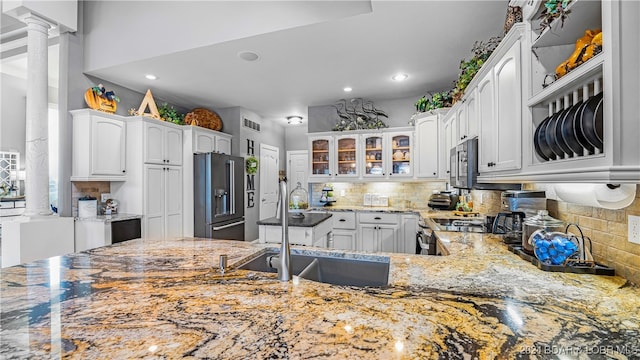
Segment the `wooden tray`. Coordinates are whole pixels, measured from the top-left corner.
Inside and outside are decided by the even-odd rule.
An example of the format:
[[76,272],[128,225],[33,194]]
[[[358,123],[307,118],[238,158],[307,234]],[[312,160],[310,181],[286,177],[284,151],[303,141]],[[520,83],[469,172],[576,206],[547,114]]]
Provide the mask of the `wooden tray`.
[[479,212],[475,211],[468,212],[464,211],[459,211],[455,210],[451,213],[456,216],[471,217],[479,216]]

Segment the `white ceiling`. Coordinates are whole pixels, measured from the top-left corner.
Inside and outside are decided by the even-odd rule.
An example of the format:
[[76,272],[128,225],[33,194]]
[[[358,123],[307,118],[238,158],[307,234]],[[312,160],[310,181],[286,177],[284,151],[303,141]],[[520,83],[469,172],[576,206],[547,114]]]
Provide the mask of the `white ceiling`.
[[[377,100],[419,96],[428,92],[450,89],[457,75],[460,60],[471,56],[470,50],[474,42],[501,34],[508,1],[371,1],[372,12],[337,19],[301,26],[297,26],[261,34],[190,49],[87,71],[87,73],[141,92],[151,88],[156,96],[185,108],[199,107],[220,108],[240,105],[259,114],[264,118],[284,123],[287,115],[306,115],[308,106],[330,104],[341,98],[363,97]],[[140,44],[150,37],[149,31],[133,32],[114,43]],[[246,49],[260,54],[260,60],[247,63],[236,55]],[[408,73],[409,79],[403,82],[393,82],[390,77],[397,72]],[[188,25],[194,31],[207,31],[207,23]],[[19,66],[3,60],[3,70]],[[159,79],[154,81],[143,78],[148,73],[154,73]],[[199,4],[206,6],[206,2],[192,2],[190,12]],[[352,93],[342,92],[345,85],[354,88]],[[50,64],[50,70],[57,74],[57,63]],[[58,58],[50,54],[50,62]],[[111,51],[123,51],[115,47]]]
[[[471,57],[470,49],[476,40],[485,40],[492,36],[501,35],[506,12],[507,1],[373,1],[371,13],[282,30],[90,71],[87,73],[142,92],[149,88],[159,97],[186,107],[217,107],[242,106],[256,112],[266,119],[272,119],[284,122],[286,116],[297,114],[306,116],[307,106],[330,104],[343,97],[363,97],[373,99],[393,99],[449,89],[457,76],[460,59]],[[256,51],[261,57],[257,62],[247,62],[237,57],[237,53],[246,50]],[[409,79],[403,82],[393,82],[390,77],[397,72],[408,73]],[[159,80],[151,81],[143,78],[146,73],[154,73]],[[342,91],[345,86],[353,87],[353,92],[347,94]],[[142,41],[136,34],[132,34],[131,42]]]

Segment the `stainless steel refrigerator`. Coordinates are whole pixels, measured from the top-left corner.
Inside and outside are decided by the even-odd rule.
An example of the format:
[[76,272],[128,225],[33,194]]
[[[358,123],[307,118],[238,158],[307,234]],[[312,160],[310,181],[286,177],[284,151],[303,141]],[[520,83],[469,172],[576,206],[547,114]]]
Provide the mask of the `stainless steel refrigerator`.
[[244,168],[244,158],[214,153],[194,154],[194,236],[208,238],[239,240],[244,240],[244,204],[243,200]]

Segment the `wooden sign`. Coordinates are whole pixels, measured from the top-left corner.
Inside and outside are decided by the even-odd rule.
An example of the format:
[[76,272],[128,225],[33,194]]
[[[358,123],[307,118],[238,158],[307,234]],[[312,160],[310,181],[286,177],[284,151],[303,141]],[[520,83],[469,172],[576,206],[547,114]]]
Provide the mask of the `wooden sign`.
[[[146,116],[161,120],[160,114],[159,113],[154,99],[150,89],[148,89],[137,112],[138,115]],[[150,113],[145,112],[148,106]]]

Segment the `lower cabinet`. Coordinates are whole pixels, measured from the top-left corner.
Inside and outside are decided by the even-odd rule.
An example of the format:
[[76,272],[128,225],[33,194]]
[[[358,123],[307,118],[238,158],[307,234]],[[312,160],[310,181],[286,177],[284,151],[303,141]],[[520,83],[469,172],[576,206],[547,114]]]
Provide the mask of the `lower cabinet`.
[[396,251],[401,253],[414,254],[416,253],[416,236],[418,229],[418,216],[414,214],[406,215],[402,214],[401,217],[401,232],[402,232],[400,241],[398,241],[398,245]]
[[335,249],[350,250],[355,250],[357,247],[357,232],[356,228],[357,224],[356,217],[356,213],[352,211],[337,211],[331,212],[332,216],[331,218],[333,223],[332,240],[329,241],[328,247]]
[[358,240],[356,250],[371,252],[396,252],[396,247],[399,230],[398,216],[395,214],[362,212],[358,214],[359,221]]

